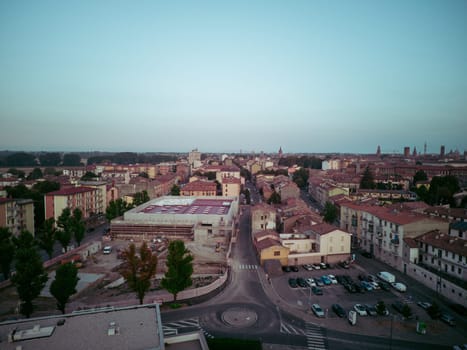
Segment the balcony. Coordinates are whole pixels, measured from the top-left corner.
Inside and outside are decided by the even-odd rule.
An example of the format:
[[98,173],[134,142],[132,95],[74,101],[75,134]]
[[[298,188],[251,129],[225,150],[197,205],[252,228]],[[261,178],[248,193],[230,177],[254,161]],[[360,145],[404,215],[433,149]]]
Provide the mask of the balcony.
[[395,238],[390,240],[391,244],[398,246],[400,243],[399,238]]

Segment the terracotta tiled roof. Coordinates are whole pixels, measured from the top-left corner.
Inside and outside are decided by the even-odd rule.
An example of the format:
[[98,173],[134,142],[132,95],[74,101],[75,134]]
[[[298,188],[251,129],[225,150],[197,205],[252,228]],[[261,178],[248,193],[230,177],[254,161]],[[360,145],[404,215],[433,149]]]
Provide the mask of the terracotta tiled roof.
[[424,243],[432,246],[446,251],[453,252],[462,256],[467,256],[467,240],[452,236],[438,230],[433,230],[419,236],[415,238],[415,241]]
[[418,244],[415,240],[415,239],[410,237],[406,237],[405,236],[404,241],[410,249],[411,248],[418,248]]
[[47,196],[64,195],[71,195],[81,193],[97,191],[96,190],[95,188],[83,187],[67,187],[69,188],[64,188],[57,191],[50,192],[46,194]]
[[313,225],[311,228],[312,231],[320,235],[323,235],[340,229],[337,227],[327,223],[320,223],[322,224]]
[[182,189],[182,191],[216,191],[216,184],[215,182],[205,181],[194,181],[185,185]]
[[260,251],[264,249],[276,246],[277,247],[282,247],[281,243],[275,240],[270,238],[267,238],[257,242],[255,244],[258,251]]

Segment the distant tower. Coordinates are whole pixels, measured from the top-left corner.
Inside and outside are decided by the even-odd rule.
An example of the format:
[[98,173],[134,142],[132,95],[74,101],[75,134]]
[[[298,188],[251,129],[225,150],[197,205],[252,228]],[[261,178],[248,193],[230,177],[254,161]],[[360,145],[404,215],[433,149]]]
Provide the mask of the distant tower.
[[440,157],[444,157],[445,155],[445,146],[443,145],[441,145],[440,150]]
[[413,157],[416,157],[417,155],[416,145],[415,147],[414,145],[413,153]]
[[280,147],[278,153],[279,158],[282,158],[283,152],[281,146]]
[[425,141],[424,146],[424,155],[426,155],[427,151],[427,144]]
[[381,150],[380,145],[378,145],[376,155],[379,156],[381,155]]
[[198,149],[193,149],[190,153],[189,151],[188,160],[190,168],[190,174],[194,171],[192,170],[199,168],[201,165],[201,152],[198,151]]
[[404,147],[404,157],[406,157],[406,158],[410,157],[410,147]]

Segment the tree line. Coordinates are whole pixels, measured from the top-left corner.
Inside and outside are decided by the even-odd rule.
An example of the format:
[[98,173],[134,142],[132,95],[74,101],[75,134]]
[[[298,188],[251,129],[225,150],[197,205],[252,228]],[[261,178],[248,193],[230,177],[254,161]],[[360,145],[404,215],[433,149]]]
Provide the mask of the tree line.
[[0,157],[0,166],[5,167],[5,166],[20,167],[48,166],[84,166],[81,162],[81,156],[76,153],[66,153],[62,155],[61,153],[55,152],[30,153],[24,152],[17,152],[11,154],[5,155],[2,157]]

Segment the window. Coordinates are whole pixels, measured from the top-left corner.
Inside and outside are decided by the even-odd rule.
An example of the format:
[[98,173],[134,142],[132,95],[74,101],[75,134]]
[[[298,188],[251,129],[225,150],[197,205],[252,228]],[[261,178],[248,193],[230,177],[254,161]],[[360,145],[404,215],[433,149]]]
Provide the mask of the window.
[[455,268],[454,269],[454,265],[451,265],[451,272],[454,272]]
[[449,256],[448,255],[448,251],[446,249],[445,253],[445,257]]
[[274,251],[274,256],[280,256],[280,251]]
[[452,252],[452,259],[455,259],[455,254],[456,253]]
[[461,275],[462,274],[462,270],[459,266],[458,270],[458,274]]

